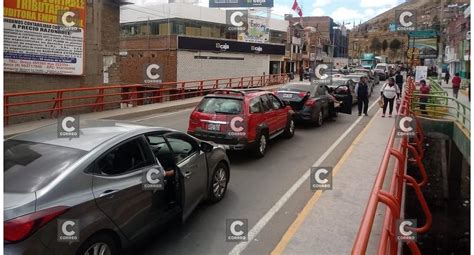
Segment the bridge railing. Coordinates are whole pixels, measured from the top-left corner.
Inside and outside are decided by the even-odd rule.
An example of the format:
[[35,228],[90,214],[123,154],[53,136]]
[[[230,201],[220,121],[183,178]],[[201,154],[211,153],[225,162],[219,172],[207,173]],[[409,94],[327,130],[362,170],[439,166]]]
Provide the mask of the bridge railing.
[[4,93],[4,122],[7,126],[12,118],[28,116],[32,117],[53,118],[63,115],[64,111],[77,112],[81,113],[88,112],[93,112],[119,108],[122,104],[128,107],[133,107],[138,105],[156,103],[177,100],[204,95],[215,89],[224,88],[247,88],[262,87],[284,83],[288,82],[288,74],[277,74],[273,75],[268,75],[224,78],[204,80],[172,82],[165,82],[157,85],[147,84],[113,85],[90,87],[47,90],[24,92]]
[[[413,93],[413,98],[411,108],[417,115],[422,116],[433,118],[446,119],[453,120],[459,122],[466,129],[470,130],[470,107],[464,104],[455,98],[439,95],[430,94],[428,95],[425,94],[423,95],[418,92]],[[427,103],[422,102],[419,100],[421,95],[429,99]],[[423,105],[425,109],[421,109]]]
[[[394,126],[391,132],[389,139],[371,194],[354,243],[352,253],[353,255],[368,254],[388,254],[395,255],[399,250],[399,244],[396,234],[396,221],[401,218],[402,213],[403,194],[405,184],[413,188],[419,201],[425,216],[425,221],[423,226],[415,228],[411,228],[411,230],[420,234],[427,232],[430,228],[432,223],[432,216],[422,192],[421,188],[428,183],[428,178],[422,160],[424,155],[423,146],[424,135],[422,130],[414,113],[410,108],[413,98],[413,94],[416,88],[413,79],[409,77],[398,114],[400,116],[411,117],[417,123],[415,135],[412,140],[405,136],[397,139],[397,132]],[[377,252],[371,251],[367,253],[367,249],[373,226],[377,210],[380,204],[385,204],[388,208],[385,213],[380,239]],[[406,173],[406,163],[416,163],[422,177],[422,181],[418,181]],[[420,254],[420,251],[415,241],[408,241],[406,243],[413,254]],[[392,157],[395,159],[395,165],[392,173],[388,176],[389,170],[389,162]],[[386,178],[392,178],[388,190],[384,189],[384,182]],[[409,153],[413,160],[407,160]]]

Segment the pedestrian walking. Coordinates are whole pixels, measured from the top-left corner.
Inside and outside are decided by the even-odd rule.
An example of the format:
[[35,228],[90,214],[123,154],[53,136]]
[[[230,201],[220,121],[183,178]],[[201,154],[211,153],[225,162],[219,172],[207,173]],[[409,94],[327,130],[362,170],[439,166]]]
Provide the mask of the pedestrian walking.
[[304,77],[304,70],[303,66],[300,66],[299,73],[299,77],[300,81],[303,81]]
[[355,90],[356,96],[357,94],[358,111],[358,115],[361,116],[363,110],[364,115],[368,117],[369,89],[368,82],[368,78],[364,76],[360,80],[356,85]]
[[403,89],[404,78],[403,77],[400,72],[401,71],[397,71],[396,75],[395,76],[395,82],[399,88],[400,93],[402,93]]
[[461,82],[462,81],[460,75],[459,77],[459,73],[455,73],[455,77],[453,77],[452,82],[453,96],[456,98],[458,98],[458,93],[460,88]]
[[450,74],[448,70],[447,70],[445,74],[445,77],[444,77],[446,84],[449,84]]
[[384,104],[383,105],[383,112],[382,117],[385,117],[386,109],[387,111],[387,105],[389,108],[389,117],[392,117],[392,115],[394,103],[395,98],[399,98],[400,96],[400,92],[398,87],[395,83],[395,82],[394,78],[390,77],[387,83],[384,84],[381,89],[381,96],[383,99]]
[[419,103],[421,112],[423,115],[427,115],[428,113],[426,110],[426,103],[428,103],[428,96],[430,92],[430,87],[427,85],[425,80],[421,80],[420,83],[420,92]]

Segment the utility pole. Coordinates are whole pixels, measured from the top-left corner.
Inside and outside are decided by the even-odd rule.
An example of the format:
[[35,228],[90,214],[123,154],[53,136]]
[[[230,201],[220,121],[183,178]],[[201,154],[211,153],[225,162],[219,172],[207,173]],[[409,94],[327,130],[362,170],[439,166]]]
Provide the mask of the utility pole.
[[438,83],[441,84],[442,72],[442,70],[444,62],[444,58],[445,40],[446,40],[444,36],[441,36],[444,30],[444,20],[443,22],[444,16],[444,7],[446,3],[446,0],[441,0],[441,4],[439,16],[439,38],[440,38],[438,46],[438,61],[437,59],[438,65]]

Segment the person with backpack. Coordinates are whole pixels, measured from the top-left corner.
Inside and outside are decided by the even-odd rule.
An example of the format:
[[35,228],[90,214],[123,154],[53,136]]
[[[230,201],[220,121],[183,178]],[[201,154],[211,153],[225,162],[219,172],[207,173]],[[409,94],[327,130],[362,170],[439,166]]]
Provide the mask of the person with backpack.
[[401,71],[397,71],[395,77],[395,82],[399,88],[400,93],[402,93],[403,89],[403,85],[404,81],[403,77],[400,72]]
[[459,75],[459,73],[455,73],[455,77],[452,78],[452,83],[453,95],[457,100],[458,96],[458,93],[460,88],[461,82],[462,81]]
[[400,97],[400,93],[399,88],[395,83],[395,82],[394,78],[390,77],[387,83],[384,84],[381,89],[381,96],[383,99],[383,112],[382,117],[385,117],[385,114],[387,109],[388,103],[389,105],[389,117],[392,117],[392,115],[394,103],[395,98],[399,98]]
[[364,75],[356,85],[355,88],[355,94],[357,95],[358,111],[358,115],[361,116],[362,110],[363,109],[364,116],[368,116],[368,107],[369,99],[368,101],[369,93],[368,78]]

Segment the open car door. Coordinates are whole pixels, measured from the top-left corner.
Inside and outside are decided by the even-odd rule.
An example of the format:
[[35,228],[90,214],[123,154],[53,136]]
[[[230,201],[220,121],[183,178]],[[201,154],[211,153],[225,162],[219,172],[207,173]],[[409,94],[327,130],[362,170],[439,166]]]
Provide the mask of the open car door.
[[346,85],[340,85],[334,89],[334,93],[333,94],[334,96],[337,100],[342,102],[339,107],[335,108],[337,112],[349,114],[352,114],[352,106],[353,100],[350,88]]
[[201,151],[199,144],[191,137],[185,134],[177,132],[171,132],[164,135],[167,142],[171,149],[176,167],[177,165],[178,174],[181,190],[182,220],[185,221],[196,207],[202,200],[206,193],[208,179],[208,176],[205,153]]

